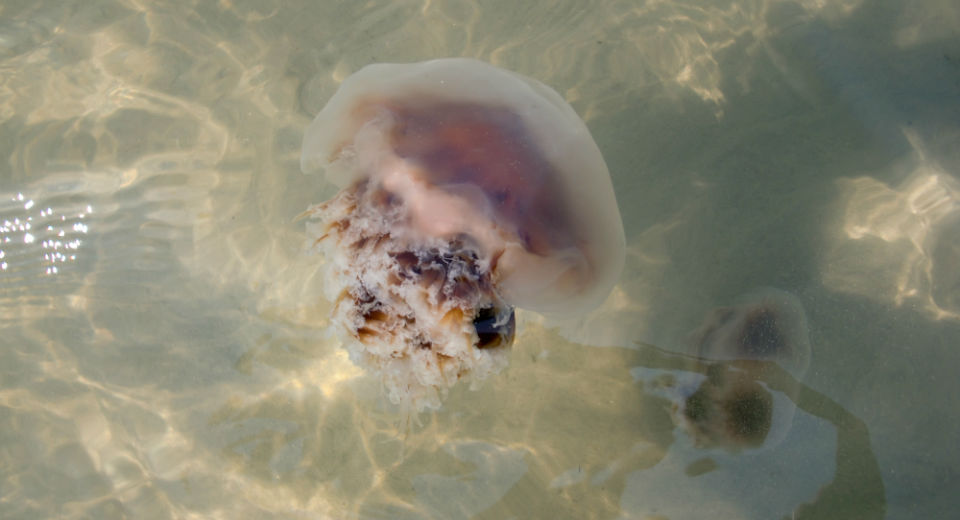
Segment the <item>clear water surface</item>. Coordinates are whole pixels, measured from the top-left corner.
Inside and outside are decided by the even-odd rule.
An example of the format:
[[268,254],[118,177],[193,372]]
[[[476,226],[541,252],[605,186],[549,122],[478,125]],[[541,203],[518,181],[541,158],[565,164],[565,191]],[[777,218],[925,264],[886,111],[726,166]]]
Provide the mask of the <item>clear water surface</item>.
[[[338,2],[282,1],[5,0],[0,6],[0,510],[1,518],[446,519],[949,518],[957,511],[960,338],[960,7],[954,0],[490,1],[445,0]],[[319,178],[302,175],[297,164],[302,131],[346,75],[371,62],[406,62],[446,56],[477,57],[552,84],[586,120],[610,167],[627,234],[627,267],[602,309],[557,328],[521,311],[510,367],[475,392],[457,387],[440,410],[408,425],[382,399],[377,381],[352,366],[329,329],[316,258],[304,254],[304,225],[294,217],[332,192]],[[705,315],[762,286],[794,294],[806,311],[812,354],[810,368],[798,379],[771,366],[756,383],[769,391],[778,410],[796,411],[778,439],[756,450],[702,445],[672,419],[678,396],[710,370],[737,371],[682,356]]]

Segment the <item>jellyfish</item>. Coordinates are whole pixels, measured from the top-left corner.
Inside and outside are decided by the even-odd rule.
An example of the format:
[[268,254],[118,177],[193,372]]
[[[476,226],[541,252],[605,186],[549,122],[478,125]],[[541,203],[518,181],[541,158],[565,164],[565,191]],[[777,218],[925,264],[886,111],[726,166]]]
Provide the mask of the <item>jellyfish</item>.
[[759,380],[769,363],[776,363],[800,381],[809,366],[810,354],[806,315],[798,299],[787,291],[765,287],[741,297],[734,305],[717,308],[708,313],[701,326],[690,335],[693,352],[709,364],[705,377],[695,385],[687,385],[676,411],[676,419],[700,447],[722,447],[732,451],[775,446],[785,438],[790,429],[796,408],[791,395],[782,395],[780,399]]
[[472,387],[506,366],[516,327],[516,307],[560,318],[587,312],[604,300],[618,279],[624,260],[624,232],[607,167],[585,124],[559,94],[539,81],[472,59],[453,58],[409,64],[375,64],[364,67],[345,80],[305,133],[300,167],[307,173],[320,171],[340,190],[330,199],[307,210],[312,247],[324,257],[326,297],[333,303],[332,318],[354,363],[379,373],[391,402],[419,411],[438,408],[447,391],[458,381],[470,381]]

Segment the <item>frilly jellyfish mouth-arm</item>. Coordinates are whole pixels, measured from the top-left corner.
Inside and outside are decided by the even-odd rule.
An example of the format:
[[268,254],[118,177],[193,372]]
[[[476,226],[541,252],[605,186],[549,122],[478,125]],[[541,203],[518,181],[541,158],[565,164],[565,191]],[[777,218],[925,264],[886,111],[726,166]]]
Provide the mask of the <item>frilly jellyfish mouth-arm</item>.
[[595,307],[608,295],[624,264],[624,233],[607,168],[584,123],[556,92],[539,82],[472,59],[443,59],[420,63],[369,65],[346,79],[306,132],[302,157],[304,172],[322,171],[341,191],[331,199],[311,208],[308,230],[327,267],[326,292],[334,307],[334,318],[354,362],[380,372],[392,401],[419,410],[438,407],[445,391],[460,379],[479,381],[504,368],[515,331],[514,307],[561,316],[579,314]]

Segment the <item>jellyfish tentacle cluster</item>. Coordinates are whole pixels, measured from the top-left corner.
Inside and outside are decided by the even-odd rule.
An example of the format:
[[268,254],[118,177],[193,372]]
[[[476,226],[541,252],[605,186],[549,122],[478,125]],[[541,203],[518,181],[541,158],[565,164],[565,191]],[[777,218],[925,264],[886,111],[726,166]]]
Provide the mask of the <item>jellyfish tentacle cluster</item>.
[[505,367],[516,330],[515,307],[559,315],[581,313],[594,307],[607,296],[622,269],[624,250],[623,229],[606,166],[584,123],[556,92],[539,82],[472,59],[444,59],[412,64],[378,64],[365,67],[347,79],[306,131],[301,163],[305,172],[320,171],[341,190],[331,199],[309,209],[312,246],[324,259],[326,296],[334,303],[333,319],[354,362],[380,373],[391,400],[413,409],[437,408],[448,389],[459,380],[481,381]]

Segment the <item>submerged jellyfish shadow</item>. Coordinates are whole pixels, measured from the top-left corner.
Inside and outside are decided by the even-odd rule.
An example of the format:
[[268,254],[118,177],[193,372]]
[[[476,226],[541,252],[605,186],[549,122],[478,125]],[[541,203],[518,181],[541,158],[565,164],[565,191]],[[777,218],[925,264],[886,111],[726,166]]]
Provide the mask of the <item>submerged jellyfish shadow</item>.
[[686,393],[676,412],[677,419],[700,447],[718,446],[733,451],[751,448],[772,448],[785,438],[791,427],[795,409],[793,402],[781,400],[779,406],[775,406],[774,394],[757,382],[758,372],[765,366],[762,362],[776,363],[798,379],[802,378],[809,366],[811,349],[808,337],[806,316],[800,301],[788,292],[772,288],[763,288],[743,295],[731,306],[720,307],[709,312],[701,326],[690,335],[692,352],[701,359],[713,361],[741,361],[740,370],[733,372],[722,370],[715,364],[708,369],[704,380],[684,378],[679,390]]
[[[872,450],[868,428],[863,421],[826,395],[805,385],[786,369],[775,362],[758,360],[736,360],[718,361],[669,352],[654,346],[636,343],[644,351],[642,367],[670,370],[706,375],[708,379],[729,379],[749,385],[762,385],[770,392],[779,392],[787,396],[798,409],[831,423],[837,430],[836,468],[833,480],[822,487],[814,500],[796,507],[787,518],[794,520],[809,520],[829,518],[883,519],[886,509],[885,489],[876,456]],[[767,405],[765,400],[747,399],[741,403],[745,412],[740,425],[747,433],[758,424],[754,405],[761,409]],[[697,399],[710,400],[703,405],[723,406],[708,394]]]

